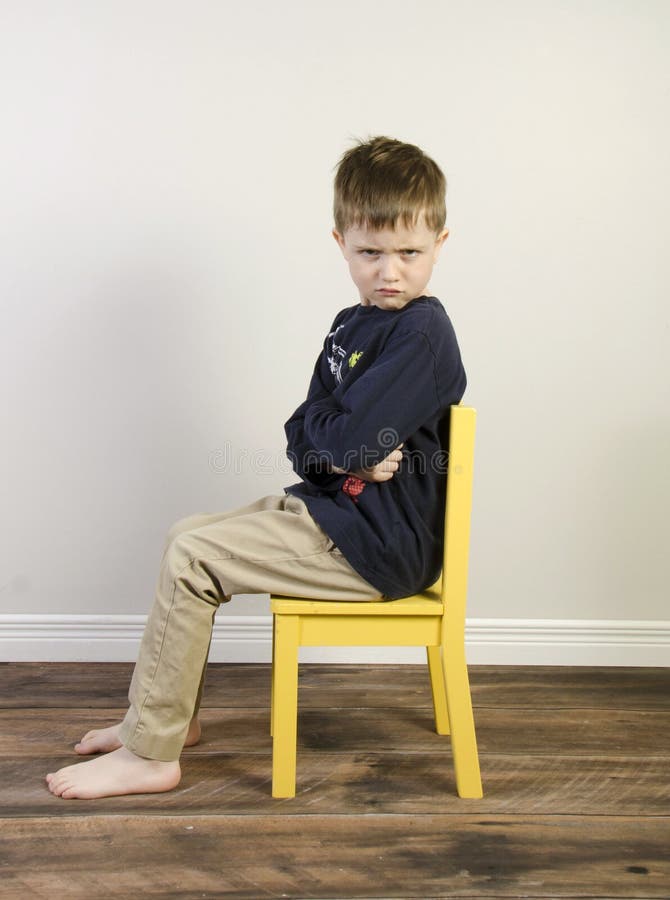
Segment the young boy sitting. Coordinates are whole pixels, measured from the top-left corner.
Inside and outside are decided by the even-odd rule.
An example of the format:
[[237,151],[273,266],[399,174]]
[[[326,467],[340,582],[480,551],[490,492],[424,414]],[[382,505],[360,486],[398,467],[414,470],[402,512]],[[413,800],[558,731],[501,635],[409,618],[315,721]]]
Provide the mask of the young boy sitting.
[[418,147],[380,136],[354,147],[343,155],[335,177],[335,236],[359,293],[359,302],[337,314],[315,366],[307,397],[286,424],[288,454],[301,481],[279,496],[270,496],[232,512],[190,516],[175,523],[168,533],[153,604],[130,685],[128,713],[120,724],[88,732],[74,750],[81,755],[102,752],[106,755],[46,775],[52,794],[68,799],[167,791],[180,783],[180,751],[201,738],[198,717],[214,617],[220,603],[239,593],[270,593],[327,600],[369,601],[410,595],[432,584],[440,573],[446,472],[443,450],[448,440],[448,408],[461,400],[467,382],[452,324],[439,300],[424,293],[446,237],[445,176]]

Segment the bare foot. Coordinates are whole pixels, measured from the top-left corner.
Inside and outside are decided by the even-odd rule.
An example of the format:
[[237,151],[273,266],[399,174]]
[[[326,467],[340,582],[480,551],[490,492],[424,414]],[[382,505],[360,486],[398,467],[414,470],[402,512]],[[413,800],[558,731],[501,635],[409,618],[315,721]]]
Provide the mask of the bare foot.
[[179,761],[166,762],[142,758],[122,747],[94,760],[69,766],[47,775],[46,780],[50,793],[65,799],[89,799],[137,793],[167,792],[177,786],[181,778],[181,771]]
[[[80,755],[88,755],[101,752],[108,753],[123,746],[118,734],[120,728],[120,724],[103,729],[90,730],[74,747],[75,751]],[[199,742],[201,735],[201,726],[196,716],[190,722],[184,746],[193,746]]]

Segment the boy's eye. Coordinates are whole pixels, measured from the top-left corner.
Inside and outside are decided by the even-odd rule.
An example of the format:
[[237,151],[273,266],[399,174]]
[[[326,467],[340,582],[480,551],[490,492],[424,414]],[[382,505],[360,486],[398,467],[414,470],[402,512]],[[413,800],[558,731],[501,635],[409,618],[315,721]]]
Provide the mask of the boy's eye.
[[[402,256],[408,257],[412,258],[418,256],[421,251],[415,249],[411,249],[403,249],[399,251]],[[379,256],[381,251],[369,248],[365,248],[358,251],[363,255],[369,257]]]

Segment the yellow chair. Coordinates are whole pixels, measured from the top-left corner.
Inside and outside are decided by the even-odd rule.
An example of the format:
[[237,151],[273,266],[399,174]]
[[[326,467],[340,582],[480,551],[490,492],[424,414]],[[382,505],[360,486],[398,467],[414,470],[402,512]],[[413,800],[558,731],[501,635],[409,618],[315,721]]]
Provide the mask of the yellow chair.
[[451,406],[443,571],[441,579],[424,593],[401,599],[378,602],[350,602],[318,601],[272,596],[273,642],[271,725],[273,741],[272,794],[275,798],[295,797],[298,682],[298,647],[303,646],[426,646],[437,734],[450,734],[458,795],[464,798],[483,797],[465,653],[465,625],[472,482],[476,412],[472,407]]

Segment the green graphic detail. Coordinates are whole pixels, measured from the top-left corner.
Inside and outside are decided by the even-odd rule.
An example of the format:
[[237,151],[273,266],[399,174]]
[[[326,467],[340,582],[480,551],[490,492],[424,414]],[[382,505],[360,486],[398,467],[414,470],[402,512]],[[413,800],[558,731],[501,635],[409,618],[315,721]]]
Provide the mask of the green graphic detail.
[[363,354],[363,350],[359,352],[352,352],[349,358],[348,362],[349,368],[353,368],[356,364]]

